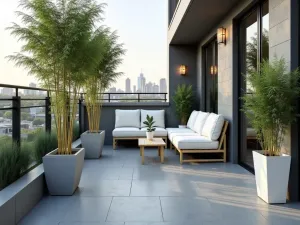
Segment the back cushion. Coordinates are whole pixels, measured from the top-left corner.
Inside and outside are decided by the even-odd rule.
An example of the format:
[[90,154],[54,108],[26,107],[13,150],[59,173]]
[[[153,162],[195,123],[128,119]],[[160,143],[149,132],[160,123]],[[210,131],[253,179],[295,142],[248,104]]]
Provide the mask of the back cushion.
[[198,111],[193,111],[191,114],[187,123],[187,127],[191,129],[193,129],[194,124],[196,120],[198,113]]
[[134,127],[139,128],[140,126],[140,110],[115,110],[115,116],[116,114],[115,123],[115,128],[124,127]]
[[208,118],[209,114],[210,113],[202,112],[200,111],[197,116],[193,127],[193,130],[201,135],[201,133],[207,118]]
[[155,120],[154,126],[157,127],[165,128],[165,111],[163,110],[141,110],[141,125],[140,125],[142,128],[147,126],[142,122],[146,121],[146,119],[147,115],[152,116],[153,116],[154,122]]
[[208,117],[205,123],[202,131],[202,135],[207,137],[214,141],[218,140],[219,137],[222,131],[222,130],[224,123],[224,118],[222,115],[218,115],[213,113],[211,113]]

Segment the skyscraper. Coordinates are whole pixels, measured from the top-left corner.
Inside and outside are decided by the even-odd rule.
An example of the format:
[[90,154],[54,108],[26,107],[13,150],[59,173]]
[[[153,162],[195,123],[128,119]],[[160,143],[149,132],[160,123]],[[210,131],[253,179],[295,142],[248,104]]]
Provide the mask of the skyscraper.
[[166,80],[167,79],[164,78],[160,79],[160,86],[159,84],[160,88],[159,92],[162,93],[167,93],[167,87]]
[[153,89],[153,93],[159,93],[159,85],[156,85],[154,82]]
[[141,93],[145,92],[145,88],[146,80],[143,74],[142,72],[138,78],[138,92],[143,92]]
[[136,91],[136,85],[133,85],[133,93],[136,93],[137,89]]
[[131,81],[128,77],[125,82],[125,92],[127,93],[131,93]]

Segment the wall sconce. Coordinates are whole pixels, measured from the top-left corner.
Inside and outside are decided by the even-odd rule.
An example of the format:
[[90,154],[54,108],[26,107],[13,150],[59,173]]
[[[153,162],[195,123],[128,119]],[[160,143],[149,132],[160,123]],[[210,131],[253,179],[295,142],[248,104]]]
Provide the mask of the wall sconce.
[[222,44],[226,45],[226,28],[222,27],[220,28],[218,28],[217,33],[217,38],[218,44]]
[[211,66],[210,69],[210,74],[213,75],[217,75],[218,71],[218,70],[217,66]]
[[180,73],[180,75],[185,76],[187,72],[187,66],[185,65],[180,65],[179,71]]

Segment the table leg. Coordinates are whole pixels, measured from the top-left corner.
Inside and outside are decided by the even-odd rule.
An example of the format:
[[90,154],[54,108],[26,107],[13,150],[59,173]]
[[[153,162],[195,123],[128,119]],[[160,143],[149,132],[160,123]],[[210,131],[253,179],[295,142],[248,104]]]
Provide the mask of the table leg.
[[141,154],[141,156],[142,160],[141,161],[143,166],[144,164],[144,148],[142,145],[140,148]]
[[164,148],[162,145],[160,148],[160,153],[161,163],[164,163]]

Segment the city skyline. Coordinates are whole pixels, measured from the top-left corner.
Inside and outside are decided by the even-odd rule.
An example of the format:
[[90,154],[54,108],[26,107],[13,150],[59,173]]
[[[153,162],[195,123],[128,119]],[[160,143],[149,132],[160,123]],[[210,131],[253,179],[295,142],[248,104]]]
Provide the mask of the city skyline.
[[[127,78],[131,79],[132,84],[135,84],[137,75],[141,73],[141,68],[147,80],[158,84],[161,77],[168,79],[168,66],[167,62],[168,56],[167,34],[166,30],[168,25],[167,8],[167,1],[157,0],[149,1],[131,0],[130,2],[119,0],[102,0],[101,2],[107,3],[103,24],[112,28],[112,30],[116,30],[119,37],[120,42],[123,43],[127,51],[122,64],[117,70],[124,73],[113,86],[124,89],[124,83]],[[9,62],[5,57],[19,51],[22,43],[17,41],[5,28],[11,26],[12,22],[21,23],[13,12],[18,10],[19,0],[13,0],[9,1],[1,2],[0,13],[0,28],[0,83],[27,86],[30,82],[39,83],[32,76],[28,76],[25,69],[15,66],[13,62]],[[155,18],[151,13],[155,11]],[[125,24],[131,24],[130,28]],[[131,84],[131,91],[133,91],[133,87]],[[146,28],[145,24],[149,24]]]

